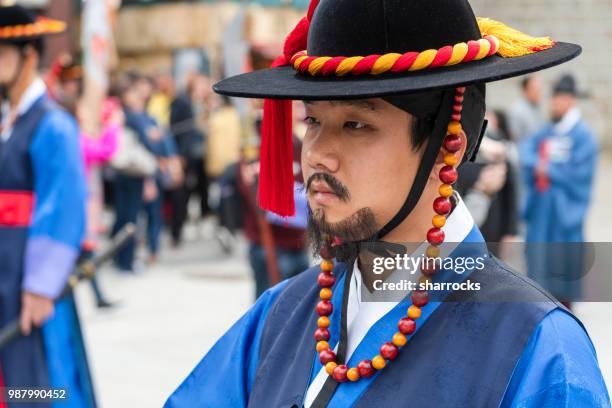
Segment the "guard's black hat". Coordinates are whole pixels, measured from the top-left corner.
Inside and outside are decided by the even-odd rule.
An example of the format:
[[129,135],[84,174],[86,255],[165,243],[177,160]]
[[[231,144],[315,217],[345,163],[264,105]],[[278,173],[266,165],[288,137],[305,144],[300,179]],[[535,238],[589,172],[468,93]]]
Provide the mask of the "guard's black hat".
[[335,100],[380,97],[418,117],[433,117],[435,123],[417,175],[402,210],[379,232],[378,238],[398,225],[417,203],[444,139],[457,97],[456,92],[460,88],[463,107],[460,125],[468,137],[467,157],[475,155],[482,130],[485,106],[485,83],[528,73],[556,65],[576,57],[582,51],[579,45],[556,42],[547,37],[531,37],[494,20],[476,18],[466,0],[312,0],[307,14],[285,40],[284,55],[276,60],[272,68],[235,76],[221,81],[213,87],[217,93],[239,97],[266,98],[262,131],[260,190],[260,206],[283,215],[293,213],[290,159],[290,124],[286,115],[291,104],[283,100]]
[[582,90],[578,89],[577,82],[574,76],[570,74],[563,74],[553,86],[553,95],[562,94],[568,94],[580,98],[584,98],[588,97],[588,93]]
[[0,43],[9,44],[20,46],[33,42],[40,39],[44,36],[64,32],[66,26],[64,22],[43,17],[38,17],[24,7],[17,5],[4,6],[0,4]]

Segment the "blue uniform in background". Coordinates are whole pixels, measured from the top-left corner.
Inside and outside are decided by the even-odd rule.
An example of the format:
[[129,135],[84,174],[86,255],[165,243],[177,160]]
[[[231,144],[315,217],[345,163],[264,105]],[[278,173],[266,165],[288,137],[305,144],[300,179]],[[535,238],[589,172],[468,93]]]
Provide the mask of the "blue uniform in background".
[[[80,148],[78,127],[72,118],[49,100],[44,83],[38,78],[26,91],[18,108],[18,116],[10,128],[4,127],[0,144],[0,328],[20,316],[22,290],[54,299],[60,295],[75,265],[84,233],[86,188]],[[0,351],[0,365],[6,387],[62,387],[68,389],[69,399],[61,407],[95,407],[94,396],[74,301],[71,295],[57,302],[53,317],[45,323],[42,329],[34,329],[31,335],[19,338]]]
[[[594,133],[582,119],[578,110],[574,108],[568,112],[560,122],[548,125],[537,133],[523,141],[520,147],[520,154],[527,191],[527,195],[523,215],[527,224],[526,236],[528,271],[531,277],[560,299],[566,301],[578,300],[581,292],[580,279],[583,275],[584,225],[590,200],[594,174],[598,152],[597,142]],[[547,164],[547,180],[539,185],[534,172],[539,160],[545,160]]]

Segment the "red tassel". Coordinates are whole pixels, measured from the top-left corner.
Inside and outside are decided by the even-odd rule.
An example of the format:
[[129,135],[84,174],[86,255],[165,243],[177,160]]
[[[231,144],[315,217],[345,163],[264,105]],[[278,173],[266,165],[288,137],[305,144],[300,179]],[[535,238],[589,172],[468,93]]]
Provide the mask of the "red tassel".
[[[282,216],[291,216],[295,214],[294,190],[292,127],[292,101],[264,99],[263,118],[261,132],[260,161],[260,171],[258,193],[260,207]],[[272,64],[271,68],[287,65],[294,54],[307,48],[307,40],[310,21],[319,0],[312,0],[306,17],[302,18],[286,39],[283,50],[284,55],[277,58]]]
[[262,127],[262,137],[260,151],[259,201],[260,207],[282,216],[290,216],[295,214],[294,193],[293,154],[292,137],[292,111],[291,107],[292,101],[288,100],[275,100],[265,99],[264,104],[264,113]]

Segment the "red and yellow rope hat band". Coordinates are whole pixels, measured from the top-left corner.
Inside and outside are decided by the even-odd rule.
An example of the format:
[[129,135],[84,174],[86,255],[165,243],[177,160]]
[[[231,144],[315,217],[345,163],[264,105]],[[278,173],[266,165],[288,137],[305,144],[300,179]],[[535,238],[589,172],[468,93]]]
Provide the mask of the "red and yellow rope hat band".
[[349,57],[309,56],[306,51],[300,51],[293,55],[290,62],[293,68],[301,73],[316,76],[331,76],[362,75],[366,74],[377,75],[389,72],[398,73],[459,64],[483,59],[493,54],[497,54],[503,57],[518,57],[551,48],[555,42],[548,37],[532,37],[494,20],[483,18],[478,18],[478,24],[483,38],[476,40],[446,46],[439,49],[431,49],[419,52],[393,53]]
[[34,23],[28,24],[23,24],[11,26],[0,27],[0,39],[15,39],[25,37],[33,37],[46,34],[62,33],[66,28],[66,23],[61,21],[42,17],[39,17]]

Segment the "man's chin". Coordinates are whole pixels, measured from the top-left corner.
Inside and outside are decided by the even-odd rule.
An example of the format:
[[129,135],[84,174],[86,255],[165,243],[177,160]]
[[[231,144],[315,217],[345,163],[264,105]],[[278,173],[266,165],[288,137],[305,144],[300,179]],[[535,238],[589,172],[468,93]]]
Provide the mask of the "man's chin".
[[316,206],[311,206],[311,208],[316,220],[320,220],[324,219],[326,223],[330,224],[334,224],[345,220],[353,214],[346,211],[341,211],[338,205],[322,206],[318,205]]

